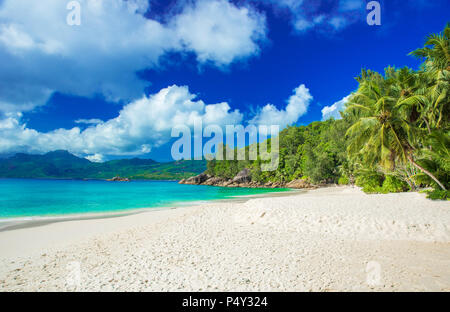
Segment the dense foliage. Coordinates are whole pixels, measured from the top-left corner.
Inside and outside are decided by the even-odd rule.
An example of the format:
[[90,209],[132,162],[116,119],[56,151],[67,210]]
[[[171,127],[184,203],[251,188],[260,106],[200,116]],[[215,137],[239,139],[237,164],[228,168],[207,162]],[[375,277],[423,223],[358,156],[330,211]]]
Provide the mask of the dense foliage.
[[[315,183],[324,182],[333,182],[337,183],[340,177],[348,171],[349,164],[346,159],[346,148],[347,144],[345,134],[349,124],[344,120],[328,120],[323,122],[314,122],[307,126],[293,127],[289,127],[280,132],[280,145],[279,164],[277,171],[261,171],[261,165],[262,161],[259,157],[256,161],[240,160],[213,160],[208,162],[207,167],[207,172],[212,175],[225,178],[233,178],[242,168],[247,168],[251,169],[252,179],[259,182],[287,182],[296,179],[308,179]],[[270,138],[268,145],[270,148]]]
[[107,179],[116,176],[124,177],[132,179],[177,180],[195,175],[206,170],[205,161],[181,161],[164,163],[160,163],[150,159],[128,159],[114,160],[102,163],[93,163],[86,159],[77,157],[65,151],[56,151],[41,155],[16,154],[15,156],[5,159],[0,159],[0,177],[5,178],[48,178],[71,179]]
[[399,192],[429,186],[435,189],[431,198],[447,198],[450,174],[449,96],[450,82],[450,28],[448,24],[441,34],[433,34],[428,37],[424,48],[415,51],[410,54],[425,60],[420,70],[416,71],[406,68],[386,67],[384,75],[370,70],[363,70],[357,79],[359,86],[350,98],[340,120],[329,120],[321,122],[314,122],[308,126],[288,127],[280,133],[280,145],[279,166],[276,171],[264,172],[260,170],[261,160],[249,161],[224,161],[214,160],[208,162],[208,173],[219,177],[231,178],[244,168],[250,168],[253,180],[261,182],[275,181],[286,182],[295,179],[307,179],[314,183],[332,182],[341,184],[354,183],[363,187],[365,192]]

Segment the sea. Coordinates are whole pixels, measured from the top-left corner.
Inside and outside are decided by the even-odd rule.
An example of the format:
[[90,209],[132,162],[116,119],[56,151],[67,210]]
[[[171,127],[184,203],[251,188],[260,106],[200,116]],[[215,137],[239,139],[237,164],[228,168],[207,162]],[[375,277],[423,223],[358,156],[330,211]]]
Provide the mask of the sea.
[[231,188],[197,185],[184,185],[169,181],[147,181],[113,182],[98,180],[55,180],[33,179],[0,179],[0,219],[28,217],[44,217],[103,213],[126,212],[135,210],[183,206],[201,202],[234,199],[245,196],[259,195],[271,192],[282,192],[288,189]]

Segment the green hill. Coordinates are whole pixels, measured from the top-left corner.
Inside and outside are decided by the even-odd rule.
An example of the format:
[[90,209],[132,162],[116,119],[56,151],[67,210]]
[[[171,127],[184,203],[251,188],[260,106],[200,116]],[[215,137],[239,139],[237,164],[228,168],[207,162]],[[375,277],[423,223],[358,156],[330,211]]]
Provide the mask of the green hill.
[[0,178],[42,178],[65,179],[107,179],[117,176],[133,179],[172,180],[177,180],[189,177],[205,171],[206,167],[206,161],[197,161],[185,160],[163,163],[157,162],[150,159],[141,159],[137,158],[129,159],[112,160],[104,163],[94,163],[84,158],[80,158],[66,151],[55,151],[42,155],[33,155],[20,153],[8,158],[0,159]]

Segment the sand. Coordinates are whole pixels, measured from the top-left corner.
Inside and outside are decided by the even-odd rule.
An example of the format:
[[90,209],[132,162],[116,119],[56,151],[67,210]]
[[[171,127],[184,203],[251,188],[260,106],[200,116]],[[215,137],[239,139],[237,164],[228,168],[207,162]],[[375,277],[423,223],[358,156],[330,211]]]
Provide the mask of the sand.
[[450,202],[427,200],[423,194],[407,193],[380,195],[367,195],[353,187],[332,187],[286,196],[255,198],[242,202],[207,203],[198,206],[146,212],[112,218],[102,218],[51,223],[0,232],[0,291],[450,291]]

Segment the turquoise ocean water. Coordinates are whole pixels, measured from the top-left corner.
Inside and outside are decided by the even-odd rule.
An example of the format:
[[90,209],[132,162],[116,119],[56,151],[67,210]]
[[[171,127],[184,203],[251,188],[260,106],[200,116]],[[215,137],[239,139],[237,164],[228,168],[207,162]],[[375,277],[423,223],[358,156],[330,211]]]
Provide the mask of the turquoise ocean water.
[[90,213],[118,212],[143,208],[151,208],[168,207],[198,201],[227,199],[237,196],[253,195],[282,190],[260,189],[230,188],[190,185],[181,185],[175,182],[155,181],[111,182],[103,181],[55,180],[21,179],[0,179],[0,218],[6,218],[40,216],[49,216]]

